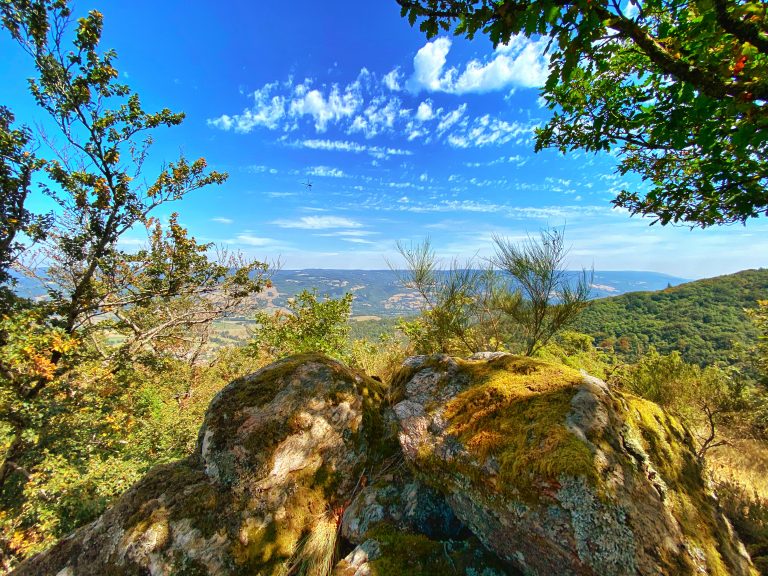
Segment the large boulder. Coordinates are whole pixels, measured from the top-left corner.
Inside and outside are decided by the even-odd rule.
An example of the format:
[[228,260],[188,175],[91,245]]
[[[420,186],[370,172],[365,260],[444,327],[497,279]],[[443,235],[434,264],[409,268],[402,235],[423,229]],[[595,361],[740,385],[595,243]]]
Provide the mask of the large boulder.
[[486,354],[464,361],[442,356],[409,358],[396,380],[403,399],[394,406],[403,454],[422,481],[444,494],[454,513],[482,542],[508,564],[525,574],[548,575],[756,575],[747,555],[708,490],[688,432],[677,421],[651,402],[610,390],[604,383],[569,368],[525,357],[502,354]]
[[750,561],[708,492],[687,431],[655,405],[608,389],[602,382],[561,366],[501,353],[464,361],[441,356],[410,358],[389,388],[318,353],[287,358],[227,386],[214,398],[206,414],[194,456],[153,469],[99,518],[17,568],[17,576],[162,575],[404,576],[621,575],[754,574]]
[[286,574],[289,569],[310,574],[332,558],[342,509],[357,487],[380,438],[380,384],[320,355],[304,355],[280,361],[227,386],[213,399],[200,432],[197,452],[188,459],[153,469],[98,519],[56,544],[53,548],[22,564],[14,573],[19,576],[143,575]]

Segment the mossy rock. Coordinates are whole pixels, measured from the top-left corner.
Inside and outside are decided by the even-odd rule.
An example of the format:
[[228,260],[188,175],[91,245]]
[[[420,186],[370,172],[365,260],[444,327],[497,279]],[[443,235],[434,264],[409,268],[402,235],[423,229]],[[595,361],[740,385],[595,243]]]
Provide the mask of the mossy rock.
[[319,354],[307,354],[283,360],[228,385],[213,399],[200,432],[198,451],[190,458],[152,470],[118,500],[99,519],[62,540],[51,549],[25,562],[14,573],[20,576],[139,575],[151,574],[186,575],[281,575],[317,561],[324,553],[334,552],[340,511],[353,495],[365,471],[378,462],[372,447],[386,445],[381,414],[382,384]]
[[400,441],[403,452],[421,480],[442,492],[458,517],[496,554],[524,574],[596,575],[719,574],[745,575],[756,574],[746,553],[708,493],[689,433],[673,418],[650,402],[609,390],[604,383],[565,366],[536,359],[496,353],[464,361],[442,355],[409,359],[394,380],[403,399],[393,407],[400,424]]

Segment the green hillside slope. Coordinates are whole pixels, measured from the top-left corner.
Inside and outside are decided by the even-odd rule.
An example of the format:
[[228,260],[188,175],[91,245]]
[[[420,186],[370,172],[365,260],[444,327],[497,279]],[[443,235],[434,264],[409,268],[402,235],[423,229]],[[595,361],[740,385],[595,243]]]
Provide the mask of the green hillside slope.
[[703,365],[726,360],[732,356],[734,345],[754,341],[756,334],[743,309],[755,307],[757,299],[768,299],[768,269],[757,269],[688,283],[654,292],[638,292],[592,301],[579,320],[576,329],[594,336],[596,345],[613,348],[630,360],[653,344],[662,354],[678,350],[687,361]]

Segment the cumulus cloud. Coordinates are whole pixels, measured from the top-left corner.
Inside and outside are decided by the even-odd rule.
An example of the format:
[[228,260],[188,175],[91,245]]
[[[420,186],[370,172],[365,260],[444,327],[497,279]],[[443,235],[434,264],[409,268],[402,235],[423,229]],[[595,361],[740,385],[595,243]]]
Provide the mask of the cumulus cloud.
[[268,84],[252,93],[253,106],[234,116],[223,115],[218,118],[208,120],[208,125],[227,131],[232,130],[239,133],[249,133],[255,128],[261,126],[271,129],[277,128],[281,120],[286,116],[286,102],[285,97],[278,95],[271,96],[272,92],[278,87],[278,82]]
[[350,229],[363,227],[361,223],[348,218],[335,216],[307,216],[294,220],[277,220],[272,223],[283,228],[287,228],[310,229],[315,230],[320,229],[343,228]]
[[399,68],[395,68],[384,76],[382,80],[384,84],[389,90],[394,91],[398,91],[401,89],[400,84],[401,72],[400,74]]
[[547,78],[548,60],[544,52],[549,40],[546,36],[534,41],[521,34],[511,38],[508,44],[499,46],[488,61],[470,60],[462,70],[456,67],[446,68],[447,58],[451,45],[450,39],[443,37],[428,43],[417,52],[413,62],[413,73],[406,82],[406,87],[414,93],[422,90],[457,94],[490,92],[515,87],[541,87]]
[[452,80],[450,76],[456,72],[452,69],[443,74],[443,69],[446,63],[447,56],[451,46],[451,40],[445,37],[441,37],[434,41],[429,42],[418,51],[413,60],[414,69],[411,76],[406,82],[407,89],[414,92],[424,89],[431,91],[444,91],[443,84]]
[[416,114],[416,119],[422,122],[429,120],[433,118],[434,114],[431,101],[427,100],[419,104]]
[[457,148],[479,147],[504,144],[513,141],[517,144],[523,144],[532,137],[536,125],[504,121],[489,115],[485,115],[474,120],[471,124],[467,124],[462,130],[449,135],[447,140],[450,145]]
[[[461,148],[529,142],[531,126],[497,116],[472,116],[467,102],[454,108],[437,106],[431,98],[419,98],[417,92],[424,90],[460,94],[504,89],[508,92],[518,86],[538,86],[546,76],[546,60],[542,54],[547,38],[533,41],[520,36],[499,47],[485,61],[473,60],[461,67],[448,67],[447,61],[452,42],[447,38],[439,38],[421,48],[414,58],[414,73],[406,80],[397,68],[382,77],[363,68],[354,80],[346,84],[322,84],[309,77],[298,83],[291,78],[284,82],[273,82],[252,93],[253,106],[236,115],[223,115],[207,122],[217,129],[246,133],[256,129],[281,130],[284,134],[277,140],[285,145],[320,150],[371,155],[376,161],[413,154],[408,150],[367,144],[353,140],[401,136],[408,141],[419,141],[426,144],[435,141]],[[342,138],[325,140],[322,135],[331,129]],[[274,169],[255,165],[250,171],[276,173]],[[341,177],[340,172],[326,171],[315,175]],[[291,132],[314,137],[288,139]]]
[[348,86],[342,91],[337,85],[333,85],[328,95],[324,96],[318,89],[307,90],[305,85],[298,86],[296,92],[297,97],[290,102],[289,114],[293,117],[308,115],[314,119],[315,127],[318,132],[324,132],[329,122],[336,122],[343,118],[351,117],[363,104],[363,98],[360,92],[360,83],[356,81]]
[[363,112],[355,117],[353,122],[349,129],[349,133],[362,132],[366,138],[371,138],[387,131],[392,131],[396,121],[400,115],[401,109],[401,105],[400,100],[396,98],[388,99],[378,97],[373,99]]
[[[288,129],[292,127],[289,121],[294,121],[304,116],[310,117],[314,122],[315,129],[319,132],[324,132],[329,124],[353,116],[364,103],[361,91],[361,77],[369,73],[363,68],[358,79],[343,88],[334,83],[326,93],[311,87],[311,79],[292,87],[292,81],[282,84],[277,82],[269,83],[252,93],[253,105],[242,112],[232,116],[224,114],[217,118],[208,120],[208,125],[226,131],[232,130],[241,133],[248,133],[261,126],[273,130],[279,128]],[[273,94],[278,91],[287,88],[292,89],[289,94]]]

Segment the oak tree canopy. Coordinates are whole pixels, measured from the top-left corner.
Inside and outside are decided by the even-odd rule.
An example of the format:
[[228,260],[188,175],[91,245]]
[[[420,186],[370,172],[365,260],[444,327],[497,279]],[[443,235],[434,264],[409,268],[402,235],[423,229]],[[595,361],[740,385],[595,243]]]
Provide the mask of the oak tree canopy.
[[397,0],[412,25],[417,23],[429,38],[445,30],[471,39],[478,33],[487,35],[495,45],[509,42],[514,35],[549,37],[550,68],[543,95],[554,116],[537,132],[536,151],[551,146],[563,152],[578,149],[589,151],[613,150],[618,154],[620,174],[637,173],[644,182],[638,190],[622,190],[612,202],[632,213],[654,217],[654,222],[704,226],[740,222],[768,213],[768,136],[768,22],[765,2],[732,0]]

